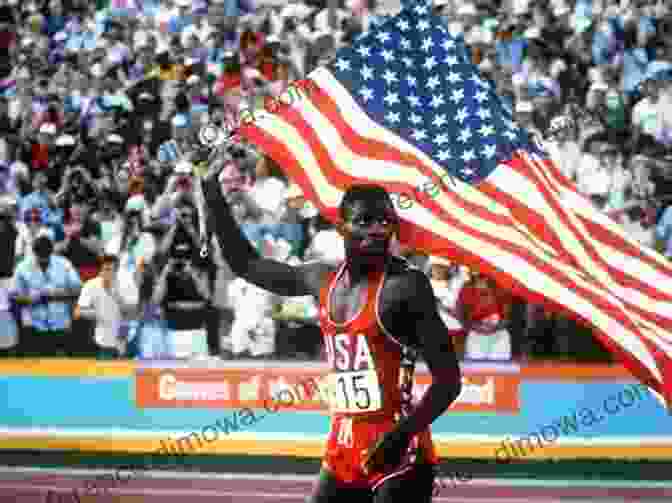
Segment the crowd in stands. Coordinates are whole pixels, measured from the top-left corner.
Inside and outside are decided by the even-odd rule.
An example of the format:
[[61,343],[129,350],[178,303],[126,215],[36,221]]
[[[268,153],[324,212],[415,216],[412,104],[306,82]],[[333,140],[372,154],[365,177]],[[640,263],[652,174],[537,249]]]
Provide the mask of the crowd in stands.
[[[0,3],[0,352],[6,356],[95,356],[99,358],[319,358],[321,343],[315,303],[310,299],[279,299],[230,273],[214,241],[208,241],[196,175],[209,153],[198,134],[204,124],[229,125],[242,108],[252,108],[279,94],[395,10],[387,0],[296,1],[180,0],[5,0]],[[672,3],[663,0],[434,0],[433,5],[451,31],[463,35],[482,74],[490,78],[517,121],[538,136],[563,171],[594,204],[627,228],[633,238],[672,257],[672,206],[668,206],[672,177]],[[469,327],[457,343],[464,358],[505,360],[532,357],[608,359],[585,327],[506,295],[488,278],[440,258],[408,255],[430,275],[448,328]],[[291,263],[315,259],[337,262],[344,258],[341,239],[275,163],[252,146],[240,142],[220,153],[215,161],[239,187],[231,203],[247,237],[267,255]]]

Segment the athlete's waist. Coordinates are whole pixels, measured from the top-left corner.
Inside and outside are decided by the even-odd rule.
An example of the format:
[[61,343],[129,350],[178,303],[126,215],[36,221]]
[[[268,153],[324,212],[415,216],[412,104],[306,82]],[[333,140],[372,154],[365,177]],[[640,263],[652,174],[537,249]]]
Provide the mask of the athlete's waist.
[[398,422],[401,416],[401,407],[386,409],[368,412],[334,412],[330,414],[332,419],[343,419],[347,418],[352,420],[353,424],[362,423],[382,423],[391,422],[395,423]]

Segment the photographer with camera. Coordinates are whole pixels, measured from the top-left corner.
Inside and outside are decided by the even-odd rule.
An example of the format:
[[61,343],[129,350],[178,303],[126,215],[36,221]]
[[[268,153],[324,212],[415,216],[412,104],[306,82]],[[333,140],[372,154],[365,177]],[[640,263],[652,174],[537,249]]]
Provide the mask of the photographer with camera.
[[180,243],[173,248],[157,280],[151,303],[161,306],[166,328],[168,357],[175,358],[205,357],[209,355],[207,336],[207,317],[212,296],[211,282],[207,270],[195,266],[193,260],[194,251],[188,243]]
[[[169,339],[191,338],[198,342],[199,336],[207,334],[205,347],[196,352],[216,355],[220,353],[219,335],[215,327],[210,323],[215,316],[211,301],[216,279],[217,269],[210,256],[202,257],[199,254],[201,243],[198,230],[199,222],[195,201],[191,193],[180,191],[172,197],[174,223],[164,236],[158,250],[157,268],[162,271],[159,275],[170,272],[170,266],[178,272],[185,266],[187,271],[193,270],[198,278],[197,285],[201,277],[205,278],[207,290],[197,288],[177,273],[178,286],[174,293],[177,304],[173,312],[179,319],[180,302],[187,302],[186,314],[191,318],[200,320],[195,327],[188,326],[188,331],[197,330],[198,333],[189,334],[172,333],[183,329],[173,328],[168,314]],[[161,297],[160,278],[155,283],[154,294]],[[179,277],[188,284],[181,292],[179,288]],[[196,301],[205,303],[199,307],[190,305]],[[198,310],[198,317],[190,314],[192,309]],[[170,291],[166,294],[169,298],[174,292]],[[182,291],[187,297],[180,298]],[[201,327],[205,332],[200,333]],[[155,304],[161,304],[158,300]]]
[[15,264],[16,252],[15,245],[18,234],[16,223],[16,200],[8,196],[3,196],[0,200],[0,313],[0,353],[11,357],[18,340],[18,333],[17,324],[13,314],[9,296]]

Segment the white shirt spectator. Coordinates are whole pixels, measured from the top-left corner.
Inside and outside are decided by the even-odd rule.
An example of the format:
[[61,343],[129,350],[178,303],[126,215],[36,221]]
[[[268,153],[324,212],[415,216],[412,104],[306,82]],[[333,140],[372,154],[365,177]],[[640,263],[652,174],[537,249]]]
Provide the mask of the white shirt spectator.
[[[93,309],[95,313],[96,326],[95,329],[95,340],[98,345],[102,347],[119,349],[118,331],[123,319],[122,312],[118,302],[114,295],[103,286],[103,277],[96,277],[85,283],[80,294],[78,305],[80,308]],[[119,288],[115,284],[115,288]]]
[[228,295],[230,304],[235,313],[235,318],[232,325],[230,335],[232,351],[236,356],[248,351],[251,355],[269,354],[273,352],[276,327],[275,322],[271,317],[276,298],[273,294],[254,285],[241,278],[237,278],[229,284]]

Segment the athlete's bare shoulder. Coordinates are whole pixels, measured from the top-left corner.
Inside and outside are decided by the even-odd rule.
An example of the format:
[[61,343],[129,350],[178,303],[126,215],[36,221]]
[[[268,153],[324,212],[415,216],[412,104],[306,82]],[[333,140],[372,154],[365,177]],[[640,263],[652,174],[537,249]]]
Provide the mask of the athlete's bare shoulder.
[[305,285],[307,285],[310,290],[312,296],[318,297],[323,286],[329,275],[337,271],[339,265],[331,263],[317,260],[310,261],[306,261],[295,267],[296,272],[302,277]]

